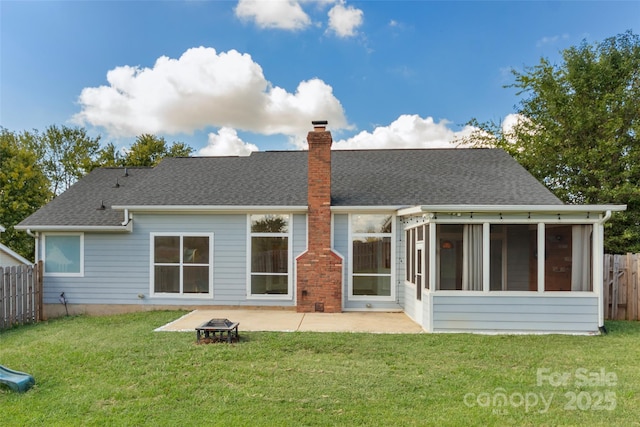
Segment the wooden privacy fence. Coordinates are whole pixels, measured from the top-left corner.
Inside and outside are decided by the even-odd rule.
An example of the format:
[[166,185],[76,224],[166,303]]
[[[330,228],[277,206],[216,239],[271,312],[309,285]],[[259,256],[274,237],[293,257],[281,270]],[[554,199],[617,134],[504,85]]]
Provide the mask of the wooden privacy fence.
[[640,320],[640,296],[638,291],[640,276],[640,254],[613,255],[607,254],[604,257],[604,311],[605,319],[616,320]]
[[0,330],[9,328],[17,324],[35,323],[43,319],[42,288],[42,277],[40,273],[42,270],[42,261],[35,265],[23,265],[7,267],[0,267]]

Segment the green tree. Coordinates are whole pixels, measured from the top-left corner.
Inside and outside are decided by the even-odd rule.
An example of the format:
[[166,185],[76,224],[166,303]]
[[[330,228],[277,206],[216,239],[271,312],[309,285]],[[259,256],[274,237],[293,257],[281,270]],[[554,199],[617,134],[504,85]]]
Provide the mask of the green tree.
[[52,190],[55,195],[62,193],[78,179],[85,175],[93,168],[100,146],[99,142],[100,137],[93,138],[87,135],[86,129],[51,125],[40,135],[36,130],[34,134],[29,134],[28,144],[32,150],[36,152],[45,173],[50,181]]
[[166,157],[189,157],[193,152],[193,148],[184,143],[180,142],[174,142],[169,148],[167,152]]
[[30,259],[34,259],[34,239],[23,232],[14,230],[14,226],[49,201],[52,195],[49,182],[38,160],[37,153],[32,149],[34,142],[34,134],[26,132],[18,135],[0,127],[0,222],[7,230],[1,235],[2,243],[10,247],[20,254]]
[[607,224],[605,250],[614,253],[640,251],[640,40],[631,30],[598,43],[589,44],[584,41],[578,46],[561,51],[563,62],[557,66],[544,58],[535,66],[525,68],[523,72],[511,70],[516,82],[508,86],[519,90],[518,95],[523,97],[517,109],[519,120],[511,129],[504,129],[495,122],[480,123],[474,119],[469,122],[479,128],[469,140],[477,145],[496,146],[505,149],[564,202],[586,204],[628,204],[628,211],[616,214]]
[[99,150],[97,157],[94,163],[94,168],[99,167],[121,167],[125,166],[125,157],[117,148],[113,143],[109,143]]
[[155,166],[165,157],[185,157],[190,155],[194,149],[183,143],[173,143],[169,148],[164,138],[149,134],[143,134],[138,136],[125,157],[125,164],[128,166]]

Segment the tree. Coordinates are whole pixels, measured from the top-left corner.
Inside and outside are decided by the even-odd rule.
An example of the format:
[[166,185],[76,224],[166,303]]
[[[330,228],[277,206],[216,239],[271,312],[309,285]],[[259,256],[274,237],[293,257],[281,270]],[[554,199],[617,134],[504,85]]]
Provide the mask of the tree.
[[98,153],[100,146],[99,142],[100,137],[92,138],[88,136],[86,130],[82,128],[51,125],[40,135],[36,130],[34,134],[29,134],[28,146],[36,153],[50,182],[53,193],[57,195],[63,192],[77,180],[90,171],[94,165],[94,159]]
[[185,157],[190,155],[194,149],[183,143],[174,143],[167,149],[167,144],[164,138],[149,134],[142,134],[136,138],[130,149],[126,154],[124,163],[128,166],[155,166],[165,157]]
[[627,251],[640,252],[640,38],[630,31],[591,45],[587,43],[561,51],[563,62],[556,66],[544,57],[537,66],[525,68],[523,72],[511,70],[516,82],[508,86],[518,89],[523,98],[517,108],[518,121],[511,129],[504,129],[494,122],[479,123],[475,118],[468,123],[479,128],[470,138],[471,143],[496,146],[506,150],[562,200],[567,203],[596,204],[628,204],[628,211],[616,214],[607,224],[605,251],[619,253]]
[[108,143],[98,152],[96,160],[93,168],[100,167],[121,167],[125,166],[125,158],[113,143]]
[[14,230],[14,226],[48,202],[52,196],[48,180],[38,160],[37,154],[32,148],[34,134],[26,132],[18,135],[0,127],[0,223],[7,229],[1,236],[2,242],[23,256],[32,259],[34,254],[34,239],[23,232]]
[[174,142],[166,153],[166,157],[189,157],[193,152],[193,148],[184,143],[180,142]]

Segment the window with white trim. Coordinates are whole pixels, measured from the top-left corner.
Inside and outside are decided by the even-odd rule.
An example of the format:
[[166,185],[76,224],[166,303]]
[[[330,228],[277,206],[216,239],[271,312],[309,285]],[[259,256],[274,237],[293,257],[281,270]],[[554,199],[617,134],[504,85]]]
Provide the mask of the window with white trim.
[[44,274],[48,276],[73,277],[82,277],[84,274],[84,235],[81,233],[47,233],[43,235],[43,248]]
[[429,224],[420,224],[422,225],[405,230],[405,270],[405,280],[414,285],[418,285],[417,294],[419,300],[421,296],[421,285],[425,289],[430,289],[429,276]]
[[208,296],[212,295],[213,271],[213,234],[151,233],[151,278],[152,294],[187,295],[191,296],[198,295]]
[[351,220],[351,297],[393,297],[392,282],[392,246],[393,216],[384,214],[352,214]]
[[249,216],[250,230],[249,255],[249,287],[248,292],[250,296],[274,297],[279,298],[291,296],[291,283],[289,274],[290,268],[290,229],[289,224],[290,216],[285,214],[258,214]]

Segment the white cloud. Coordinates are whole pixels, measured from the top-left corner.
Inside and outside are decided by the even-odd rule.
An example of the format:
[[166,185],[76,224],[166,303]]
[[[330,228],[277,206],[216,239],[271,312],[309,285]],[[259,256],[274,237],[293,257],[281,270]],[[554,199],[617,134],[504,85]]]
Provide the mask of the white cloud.
[[513,133],[514,127],[526,118],[520,114],[512,113],[506,116],[503,120],[501,126],[504,134],[509,134]]
[[[363,24],[363,10],[347,5],[344,0],[239,0],[234,12],[238,18],[255,23],[260,28],[296,31],[305,29],[312,25],[312,20],[304,9],[303,5],[315,4],[317,9],[322,9],[330,5],[335,5],[328,11],[327,33],[333,33],[342,38],[356,36],[356,30]],[[315,26],[320,26],[320,22],[316,22]]]
[[162,56],[152,68],[124,66],[117,67],[107,73],[108,86],[83,88],[78,100],[82,110],[73,117],[74,122],[82,125],[89,124],[105,128],[112,137],[136,136],[142,133],[165,134],[188,133],[211,126],[234,128],[267,135],[282,134],[293,136],[305,135],[312,120],[327,119],[335,130],[348,128],[342,105],[333,94],[332,87],[316,78],[300,82],[294,94],[274,85],[265,79],[262,69],[248,54],[242,54],[234,50],[218,53],[212,48],[199,47],[187,50],[178,60]]
[[328,30],[333,32],[340,37],[351,37],[356,35],[356,30],[363,24],[363,11],[352,6],[345,6],[344,2],[341,2],[334,6],[328,13],[329,20],[328,25]]
[[[520,114],[512,113],[506,116],[503,120],[501,126],[504,137],[506,141],[513,144],[517,142],[517,136],[516,131],[524,132],[535,133],[535,127],[532,121],[525,116]],[[520,129],[516,129],[519,125]]]
[[208,138],[208,144],[197,152],[197,155],[202,156],[248,156],[254,151],[258,151],[258,147],[253,144],[244,142],[237,134],[236,130],[227,127],[223,127],[216,133],[209,133]]
[[545,45],[551,45],[555,44],[560,40],[567,40],[569,37],[569,35],[565,33],[566,34],[550,36],[545,36],[541,39],[537,41],[536,45],[537,47],[541,47]]
[[402,115],[388,126],[382,126],[375,128],[373,132],[363,131],[351,138],[334,142],[333,149],[377,149],[420,148],[458,148],[458,146],[453,142],[471,134],[474,128],[466,125],[461,131],[454,131],[448,127],[449,123],[445,119],[436,123],[432,117],[422,118],[417,115]]
[[239,0],[235,10],[236,16],[242,19],[254,21],[259,28],[275,28],[287,30],[299,30],[307,27],[312,23],[309,17],[303,10],[298,1],[294,0]]

